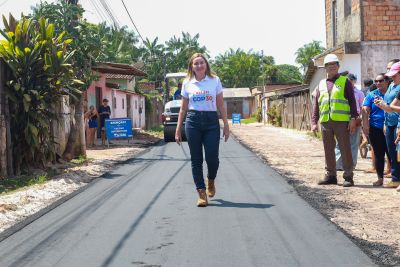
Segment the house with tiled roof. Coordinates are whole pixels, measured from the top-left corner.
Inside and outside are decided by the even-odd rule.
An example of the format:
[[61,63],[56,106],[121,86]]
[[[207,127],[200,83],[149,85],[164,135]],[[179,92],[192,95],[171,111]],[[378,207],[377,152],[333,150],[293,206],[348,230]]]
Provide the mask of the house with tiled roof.
[[111,110],[111,118],[130,118],[132,121],[132,126],[135,128],[145,128],[145,97],[134,90],[137,78],[146,76],[146,73],[132,65],[126,64],[102,62],[92,68],[95,76],[96,74],[99,78],[91,84],[85,93],[85,99],[87,102],[89,107],[92,105],[98,109],[102,104],[102,99],[108,99]]

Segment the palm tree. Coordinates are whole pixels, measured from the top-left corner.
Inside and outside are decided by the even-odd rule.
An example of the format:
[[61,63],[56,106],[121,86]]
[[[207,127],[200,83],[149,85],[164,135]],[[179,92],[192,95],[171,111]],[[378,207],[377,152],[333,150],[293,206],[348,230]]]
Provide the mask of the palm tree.
[[298,49],[297,50],[295,54],[296,56],[295,62],[301,65],[301,67],[303,71],[304,72],[309,63],[311,59],[317,55],[322,53],[325,49],[324,46],[323,48],[320,41],[313,40],[311,43],[306,44],[302,47]]

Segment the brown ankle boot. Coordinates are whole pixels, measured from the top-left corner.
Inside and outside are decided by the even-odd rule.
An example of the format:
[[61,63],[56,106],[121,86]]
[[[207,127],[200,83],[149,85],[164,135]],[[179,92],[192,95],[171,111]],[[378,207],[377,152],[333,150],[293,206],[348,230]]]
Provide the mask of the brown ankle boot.
[[214,196],[216,192],[215,186],[215,182],[214,179],[208,179],[207,177],[207,193],[209,198],[214,197]]
[[200,207],[206,207],[208,203],[207,198],[206,190],[204,189],[198,189],[197,192],[198,190],[199,197],[197,202],[197,206]]

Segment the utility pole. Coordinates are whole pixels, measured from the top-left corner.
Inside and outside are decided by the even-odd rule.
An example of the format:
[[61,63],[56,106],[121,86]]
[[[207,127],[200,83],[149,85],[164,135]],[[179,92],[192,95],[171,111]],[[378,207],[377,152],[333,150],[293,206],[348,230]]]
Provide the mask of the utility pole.
[[163,60],[163,76],[165,84],[164,97],[164,104],[163,102],[164,106],[169,100],[169,96],[170,90],[168,80],[166,77],[166,58],[164,55]]
[[262,109],[263,115],[262,113],[263,121],[264,126],[266,123],[266,113],[265,115],[266,111],[265,98],[265,81],[263,84],[262,100]]

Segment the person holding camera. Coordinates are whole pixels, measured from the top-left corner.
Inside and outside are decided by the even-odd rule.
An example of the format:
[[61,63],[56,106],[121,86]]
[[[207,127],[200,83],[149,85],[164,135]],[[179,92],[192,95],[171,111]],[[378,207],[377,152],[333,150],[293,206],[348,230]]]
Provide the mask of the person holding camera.
[[378,179],[373,184],[373,186],[383,186],[384,176],[385,152],[389,157],[384,130],[384,122],[385,118],[384,111],[380,106],[380,101],[383,100],[388,88],[390,81],[388,77],[383,73],[380,74],[375,77],[375,84],[377,85],[378,89],[368,93],[364,101],[362,109],[363,125],[363,131],[366,136],[368,136],[375,155],[374,166]]

